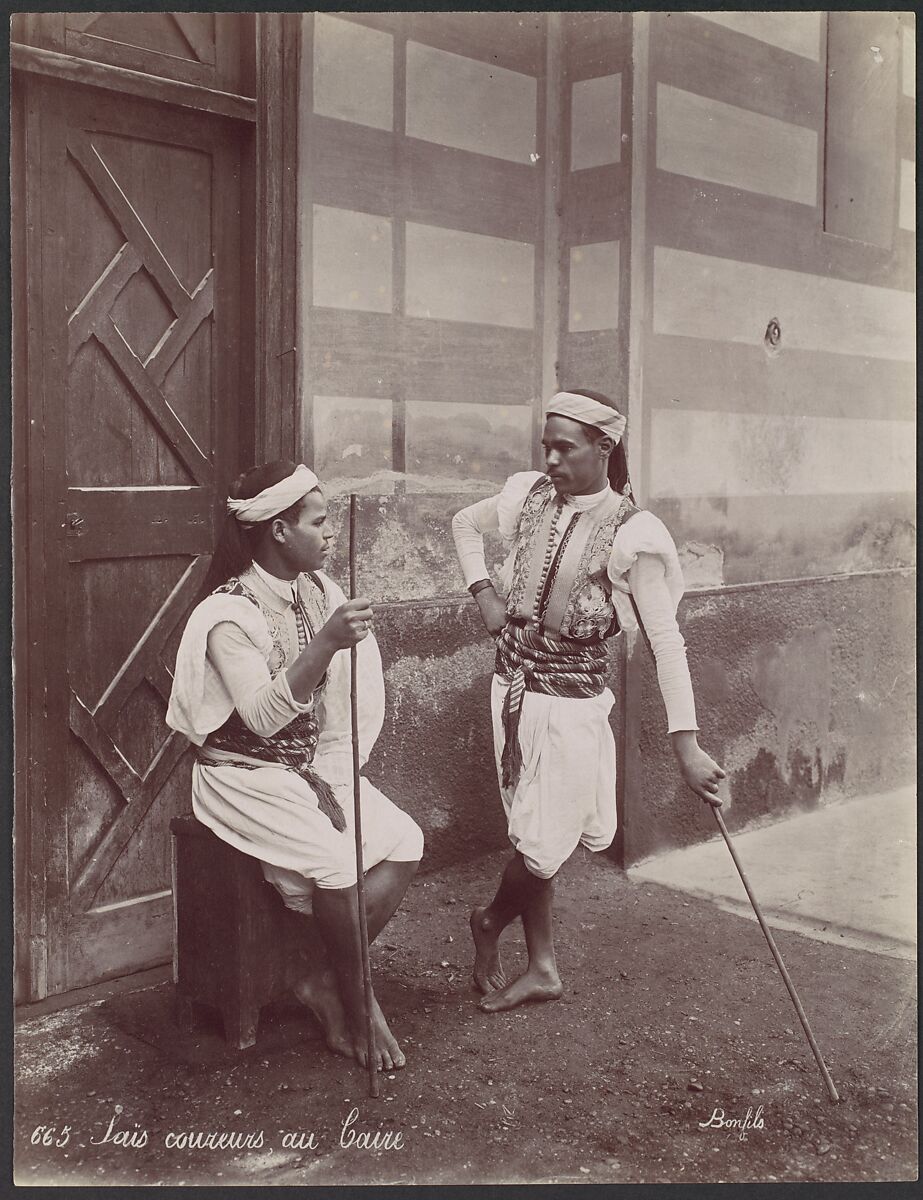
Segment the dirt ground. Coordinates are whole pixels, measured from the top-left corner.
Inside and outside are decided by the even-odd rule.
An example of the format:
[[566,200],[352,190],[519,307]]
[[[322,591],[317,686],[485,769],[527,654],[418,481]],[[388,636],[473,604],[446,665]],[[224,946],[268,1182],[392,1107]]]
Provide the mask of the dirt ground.
[[[470,982],[469,908],[489,897],[505,856],[497,855],[415,881],[400,911],[372,951],[378,994],[409,1059],[405,1070],[383,1077],[380,1099],[370,1100],[362,1070],[326,1052],[314,1022],[293,1000],[264,1011],[257,1045],[244,1053],[229,1049],[207,1013],[196,1034],[181,1034],[172,1022],[172,985],[149,988],[25,1021],[17,1030],[16,1182],[20,1184],[405,1184],[893,1181],[917,1178],[916,976],[913,964],[780,932],[776,938],[842,1098],[832,1105],[757,924],[659,886],[632,883],[606,859],[580,851],[561,872],[556,909],[557,956],[567,991],[561,1001],[491,1016],[479,1012]],[[181,1148],[185,1134],[249,1134],[249,1146]],[[507,932],[506,970],[522,960],[521,929]],[[39,1125],[54,1125],[53,1145],[32,1144]],[[749,1128],[703,1126],[716,1112]],[[377,1132],[379,1148],[362,1147]]]

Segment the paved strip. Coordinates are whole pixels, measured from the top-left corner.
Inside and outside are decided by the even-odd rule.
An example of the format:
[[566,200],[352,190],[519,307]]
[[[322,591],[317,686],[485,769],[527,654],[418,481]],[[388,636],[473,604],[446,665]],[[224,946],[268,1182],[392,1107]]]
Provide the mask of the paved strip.
[[[911,960],[916,958],[916,792],[911,786],[890,793],[856,798],[794,816],[764,827],[731,835],[767,923],[777,928],[793,930],[819,940]],[[753,917],[751,907],[723,840],[717,840],[665,853],[629,869],[630,879],[661,884],[675,890],[711,900],[721,908]]]

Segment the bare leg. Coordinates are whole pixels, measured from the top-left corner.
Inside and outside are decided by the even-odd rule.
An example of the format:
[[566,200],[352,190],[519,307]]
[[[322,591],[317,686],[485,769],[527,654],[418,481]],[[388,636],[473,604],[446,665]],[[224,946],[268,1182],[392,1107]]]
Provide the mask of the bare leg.
[[473,969],[473,979],[476,987],[485,994],[504,987],[506,982],[499,951],[499,939],[505,927],[521,914],[534,878],[528,871],[521,855],[516,851],[504,870],[497,893],[489,905],[475,908],[471,913],[470,925],[475,946],[475,961]]
[[396,911],[419,865],[419,861],[403,862],[386,860],[369,869],[364,875],[369,943],[374,942]]
[[554,878],[546,879],[531,875],[523,862],[523,868],[529,876],[529,882],[522,887],[523,896],[522,917],[528,953],[528,966],[526,972],[511,983],[485,996],[480,1002],[481,1009],[487,1012],[504,1011],[525,1002],[547,1001],[559,998],[564,991],[557,971],[553,943],[553,912]]
[[[474,971],[475,984],[486,994],[479,1004],[485,1012],[503,1011],[527,1000],[546,1000],[558,998],[563,990],[555,963],[552,926],[553,879],[542,879],[529,871],[522,856],[517,851],[505,869],[496,895],[490,905],[472,911],[471,926],[476,952]],[[502,931],[518,915],[522,916],[529,957],[528,970],[510,985],[506,983],[499,957],[498,943]]]
[[[362,975],[357,889],[353,887],[342,889],[314,889],[313,910],[342,999],[352,1052],[364,1066],[367,1062],[366,1027],[366,1006]],[[395,912],[417,867],[417,862],[386,862],[375,865],[365,876],[366,901],[369,941],[375,939]],[[372,996],[372,1024],[378,1068],[386,1071],[405,1066],[406,1058],[390,1031],[377,1000]]]
[[[328,1047],[336,1053],[349,1057],[355,1054],[354,1038],[341,995],[338,978],[328,958],[325,944],[316,917],[309,922],[309,934],[301,962],[293,964],[291,985],[298,999],[311,1010],[323,1028]],[[419,863],[382,862],[369,870],[365,877],[367,918],[369,941],[374,941],[396,910]],[[315,914],[317,894],[322,889],[315,889]],[[306,969],[305,960],[313,965]]]
[[310,1009],[323,1030],[327,1046],[335,1053],[348,1057],[353,1056],[353,1047],[335,975],[328,960],[325,946],[315,919],[312,915],[305,923],[306,935],[303,947],[288,965],[287,982],[301,1003]]

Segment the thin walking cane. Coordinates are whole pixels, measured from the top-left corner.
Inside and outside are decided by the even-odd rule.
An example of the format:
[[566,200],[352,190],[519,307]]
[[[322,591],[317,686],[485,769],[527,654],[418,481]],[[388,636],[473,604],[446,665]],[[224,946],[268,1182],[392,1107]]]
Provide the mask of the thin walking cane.
[[805,1012],[770,931],[765,921],[738,856],[732,843],[722,815],[717,807],[710,805],[721,833],[732,857],[758,921],[780,972],[824,1081],[831,1101],[838,1102],[839,1097],[833,1082],[812,1032]]
[[[370,1098],[379,1097],[379,1076],[374,1054],[374,1038],[372,1016],[372,1003],[373,997],[370,967],[367,917],[363,864],[360,795],[360,769],[358,725],[357,648],[354,644],[350,649],[350,695],[355,840],[357,876],[357,891],[362,971],[366,1012],[366,1031]],[[349,573],[350,599],[354,599],[356,592],[355,534],[356,516],[356,494],[351,492],[349,507]]]
[[[786,987],[822,1076],[831,1101],[838,1102],[839,1097],[823,1058],[812,1032],[805,1012],[770,931],[766,923],[729,835],[726,825],[718,807],[709,804],[739,874],[755,914]],[[631,598],[639,629],[651,655],[655,657],[634,598]]]

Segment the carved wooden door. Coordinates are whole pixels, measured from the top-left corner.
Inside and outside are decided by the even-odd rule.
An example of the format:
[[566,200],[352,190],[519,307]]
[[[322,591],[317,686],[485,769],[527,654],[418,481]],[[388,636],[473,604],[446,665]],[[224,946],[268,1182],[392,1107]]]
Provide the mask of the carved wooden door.
[[167,961],[172,949],[169,817],[189,808],[187,743],[163,724],[178,636],[202,581],[216,528],[216,499],[238,467],[237,426],[242,361],[241,294],[247,280],[241,260],[242,160],[251,131],[229,119],[150,99],[32,77],[25,106],[29,430],[29,644],[42,646],[42,713],[33,712],[32,744],[43,750],[41,796],[31,798],[32,872],[42,872],[44,915],[33,912],[32,927],[43,935],[45,979],[32,978],[33,995],[62,991]]

